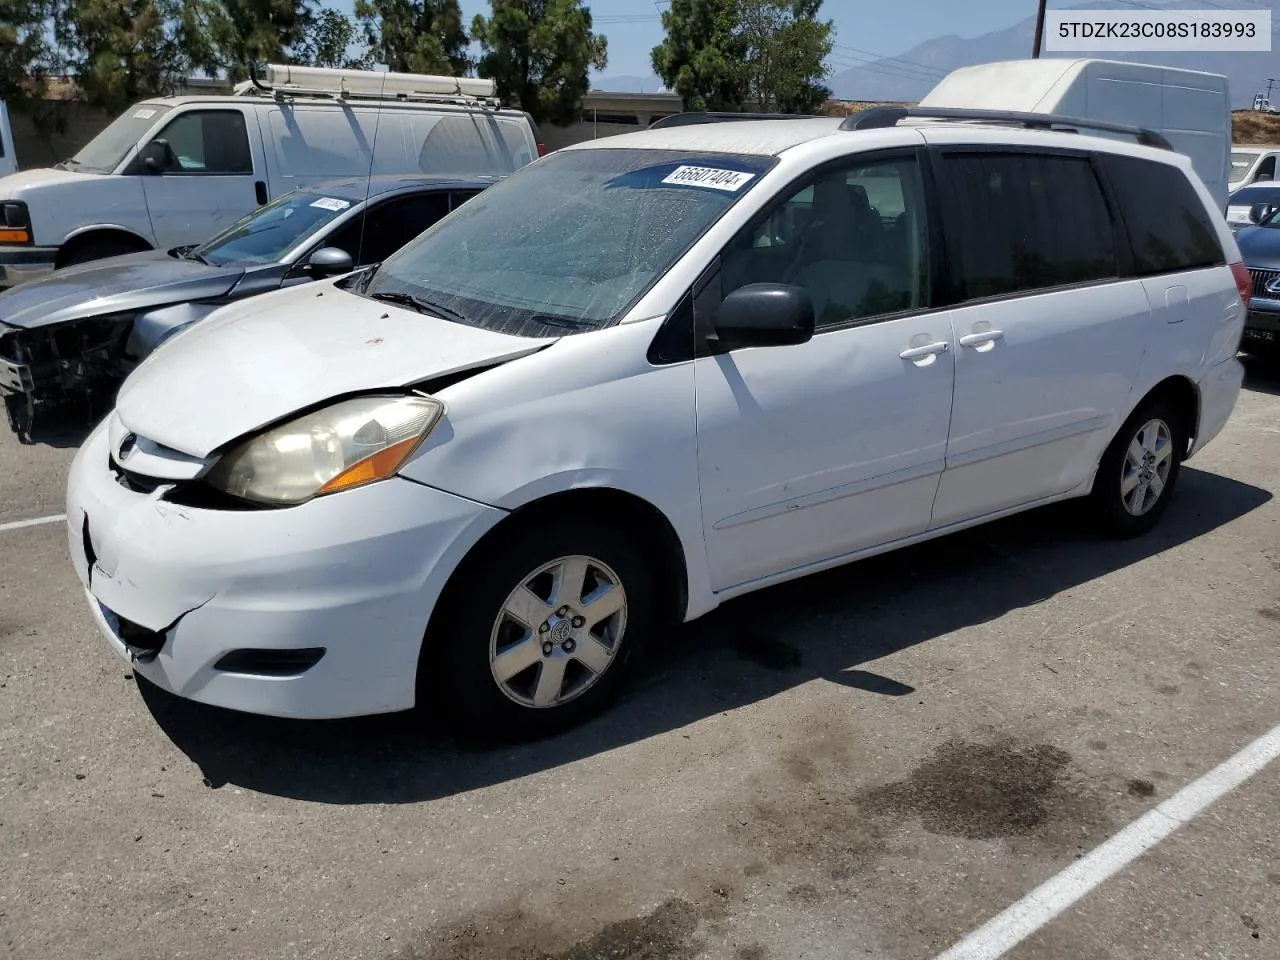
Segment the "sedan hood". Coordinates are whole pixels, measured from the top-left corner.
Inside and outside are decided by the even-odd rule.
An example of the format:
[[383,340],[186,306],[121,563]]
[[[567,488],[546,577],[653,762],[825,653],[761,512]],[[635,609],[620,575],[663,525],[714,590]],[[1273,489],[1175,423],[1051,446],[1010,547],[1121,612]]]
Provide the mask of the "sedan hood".
[[151,251],[106,259],[61,269],[41,279],[18,286],[0,294],[0,322],[16,328],[30,329],[87,317],[144,309],[185,301],[215,298],[227,294],[244,273],[242,266],[214,267],[192,260],[175,259],[162,252]]
[[1253,269],[1280,270],[1280,228],[1268,227],[1250,226],[1240,230],[1236,237],[1237,242],[1246,265]]
[[161,347],[135,370],[118,393],[117,413],[130,431],[188,455],[203,458],[222,446],[290,414],[332,398],[367,391],[399,387],[531,354],[557,339],[521,337],[487,331],[361,297],[328,284],[314,284],[253,298],[224,308]]

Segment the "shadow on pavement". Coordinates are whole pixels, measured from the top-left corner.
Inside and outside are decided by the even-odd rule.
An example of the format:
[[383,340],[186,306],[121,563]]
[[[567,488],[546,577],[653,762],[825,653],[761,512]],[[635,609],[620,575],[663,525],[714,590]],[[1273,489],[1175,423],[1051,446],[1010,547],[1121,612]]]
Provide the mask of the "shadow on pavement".
[[[51,409],[39,409],[32,425],[28,442],[32,445],[43,445],[61,449],[74,449],[79,447],[92,431],[112,409],[113,403],[101,399],[93,404],[69,404]],[[0,429],[11,429],[3,415],[0,409]]]
[[1001,616],[1198,538],[1253,511],[1272,498],[1268,491],[1188,467],[1162,524],[1148,536],[1128,541],[1104,541],[1081,524],[1073,504],[1049,507],[763,591],[731,603],[651,644],[647,667],[623,701],[584,727],[550,740],[497,749],[479,749],[457,743],[415,713],[344,721],[287,721],[239,714],[180,700],[148,684],[140,684],[145,701],[163,730],[201,769],[211,787],[233,784],[265,793],[325,803],[407,803],[448,796],[539,772],[680,728],[715,714],[741,708],[817,678],[841,684],[854,696],[901,696],[914,692],[910,685],[858,668],[880,657]]
[[1241,358],[1245,366],[1246,372],[1244,384],[1245,389],[1280,397],[1280,351],[1264,355],[1249,355]]

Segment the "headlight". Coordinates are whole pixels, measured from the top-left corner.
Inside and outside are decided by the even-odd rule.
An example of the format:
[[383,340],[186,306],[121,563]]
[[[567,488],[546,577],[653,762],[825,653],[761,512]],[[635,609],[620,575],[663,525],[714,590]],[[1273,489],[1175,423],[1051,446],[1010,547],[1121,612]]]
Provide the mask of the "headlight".
[[367,484],[393,476],[443,416],[443,405],[435,399],[419,396],[370,396],[343,401],[272,429],[238,445],[217,462],[205,479],[216,489],[247,500],[274,505],[296,505],[318,496]]

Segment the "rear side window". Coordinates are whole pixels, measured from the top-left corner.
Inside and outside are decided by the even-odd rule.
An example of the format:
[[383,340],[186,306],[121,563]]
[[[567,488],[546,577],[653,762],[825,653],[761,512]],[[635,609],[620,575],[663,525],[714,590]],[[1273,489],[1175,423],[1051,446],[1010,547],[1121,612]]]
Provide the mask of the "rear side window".
[[1013,153],[964,153],[944,154],[943,163],[950,189],[943,191],[947,233],[952,243],[955,280],[961,300],[973,300],[1118,277],[1114,226],[1100,185],[1088,159],[1074,156]]
[[1224,264],[1225,259],[1213,222],[1198,194],[1179,169],[1170,165],[1131,157],[1107,155],[1099,158],[1120,205],[1133,250],[1135,272],[1139,275],[1149,275]]
[[449,195],[442,191],[435,193],[393,198],[376,205],[362,217],[358,217],[331,236],[323,245],[337,247],[350,253],[357,266],[382,262],[448,213],[450,209]]

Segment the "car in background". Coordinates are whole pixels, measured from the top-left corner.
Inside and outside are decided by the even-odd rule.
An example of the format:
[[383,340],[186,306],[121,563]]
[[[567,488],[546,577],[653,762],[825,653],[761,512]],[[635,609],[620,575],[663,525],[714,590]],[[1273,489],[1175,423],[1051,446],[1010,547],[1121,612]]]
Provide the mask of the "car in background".
[[97,396],[109,400],[119,382],[160,343],[228,302],[348,272],[355,268],[380,262],[498,178],[453,179],[396,176],[334,181],[294,191],[256,210],[203,244],[116,257],[68,268],[0,294],[0,388],[11,429],[28,442],[37,410],[81,399],[92,409]]
[[0,289],[42,278],[55,269],[124,254],[202,242],[260,206],[292,190],[336,179],[394,175],[440,177],[503,176],[536,159],[541,151],[533,122],[525,112],[501,108],[493,80],[268,64],[265,83],[253,78],[236,86],[234,95],[199,95],[151,98],[132,105],[71,157],[49,169],[29,169],[0,179],[0,210],[6,230],[0,237]]
[[1280,208],[1280,183],[1267,182],[1246,186],[1233,192],[1229,198],[1226,210],[1226,218],[1233,233],[1238,234],[1241,230],[1257,224],[1268,217],[1271,213]]
[[1241,345],[1242,349],[1255,354],[1274,353],[1280,348],[1280,212],[1274,211],[1258,225],[1239,231],[1236,238],[1250,275],[1251,293]]
[[1258,182],[1266,182],[1276,179],[1276,162],[1280,155],[1280,145],[1233,145],[1230,153],[1229,190],[1233,192],[1245,186]]

